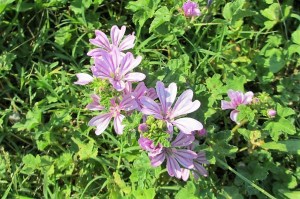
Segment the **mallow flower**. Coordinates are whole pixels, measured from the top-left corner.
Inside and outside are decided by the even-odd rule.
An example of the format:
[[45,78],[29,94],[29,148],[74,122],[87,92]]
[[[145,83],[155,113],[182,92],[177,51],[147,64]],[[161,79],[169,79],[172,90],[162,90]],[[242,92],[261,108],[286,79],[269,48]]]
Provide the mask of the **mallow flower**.
[[162,120],[166,123],[169,133],[173,133],[173,125],[177,127],[181,131],[186,134],[191,134],[192,131],[199,130],[203,128],[202,124],[198,121],[192,118],[187,117],[183,117],[178,119],[177,118],[187,114],[196,111],[200,107],[200,103],[198,100],[192,101],[193,93],[190,89],[184,92],[179,96],[175,105],[171,108],[175,100],[177,92],[177,86],[175,83],[171,83],[167,89],[162,82],[158,81],[156,84],[156,90],[160,103],[160,104],[157,103],[152,99],[143,95],[140,100],[143,106],[141,112],[146,115],[152,115],[157,119]]
[[228,92],[228,96],[230,99],[230,101],[226,101],[222,100],[221,103],[221,108],[222,110],[233,109],[233,111],[231,111],[230,116],[231,120],[237,123],[238,123],[237,119],[239,111],[238,112],[237,107],[241,104],[242,104],[246,105],[251,103],[254,95],[253,92],[250,91],[245,93],[245,94],[241,92],[232,90],[230,89]]
[[126,82],[125,87],[125,88],[123,91],[125,95],[129,94],[133,96],[135,101],[136,101],[137,105],[137,110],[140,111],[142,107],[142,104],[140,100],[142,96],[146,96],[154,100],[155,98],[156,100],[157,96],[156,92],[154,88],[148,88],[146,87],[144,82],[140,82],[135,88],[134,90],[133,90],[131,82]]
[[138,72],[130,72],[140,64],[143,57],[139,56],[135,59],[132,53],[127,52],[123,57],[120,52],[117,48],[113,48],[113,49],[110,53],[106,52],[102,52],[101,55],[102,55],[101,59],[95,59],[95,64],[92,68],[93,76],[103,79],[108,79],[109,81],[117,91],[122,91],[125,87],[125,82],[138,82],[144,80],[146,76],[142,73]]
[[120,30],[115,24],[111,29],[110,33],[111,43],[109,40],[106,35],[106,34],[99,30],[95,31],[96,38],[92,39],[89,40],[91,44],[95,45],[95,46],[99,47],[88,52],[87,55],[92,57],[94,58],[98,58],[102,56],[102,52],[104,51],[109,52],[114,48],[116,48],[120,51],[124,51],[133,48],[135,39],[134,33],[131,34],[127,36],[123,39],[126,30],[126,26],[122,26]]
[[171,147],[166,148],[166,147],[162,148],[162,150],[154,155],[149,154],[150,159],[152,167],[156,167],[162,164],[166,158],[167,163],[166,166],[168,173],[170,176],[174,176],[179,179],[182,178],[182,167],[187,169],[191,169],[194,168],[193,160],[197,158],[197,154],[193,151],[188,149],[183,148],[189,145],[193,142],[195,138],[192,134],[185,134],[181,132],[177,136],[175,140],[171,142]]
[[96,126],[96,135],[100,135],[108,126],[112,118],[114,118],[114,129],[117,134],[122,134],[123,132],[124,125],[122,125],[122,122],[125,117],[125,116],[121,114],[121,111],[128,111],[132,110],[136,108],[136,104],[132,97],[129,94],[128,96],[124,96],[122,100],[118,103],[115,101],[118,101],[114,98],[110,100],[111,105],[108,113],[104,113],[94,117],[89,121],[88,125],[91,126]]
[[189,0],[188,1],[184,3],[182,8],[184,11],[185,16],[188,17],[193,17],[200,16],[201,14],[200,10],[197,3]]

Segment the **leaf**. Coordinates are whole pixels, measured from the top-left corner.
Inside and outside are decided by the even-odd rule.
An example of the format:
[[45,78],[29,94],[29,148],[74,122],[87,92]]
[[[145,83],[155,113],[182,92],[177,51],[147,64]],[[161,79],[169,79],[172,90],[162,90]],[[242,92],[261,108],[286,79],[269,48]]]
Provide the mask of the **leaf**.
[[129,194],[131,192],[131,188],[128,186],[126,184],[121,178],[119,174],[116,172],[113,173],[114,178],[114,182],[117,184],[121,191],[125,193],[125,194]]
[[68,42],[71,40],[72,35],[70,30],[71,26],[69,25],[70,26],[65,26],[59,29],[55,34],[55,43],[56,43],[61,46],[63,46]]
[[292,41],[296,44],[300,45],[300,29],[297,30],[292,33]]
[[271,49],[266,51],[265,55],[267,58],[265,64],[265,66],[269,68],[269,69],[272,73],[276,73],[280,71],[285,66],[286,62],[282,52],[282,50],[276,49]]
[[167,7],[165,6],[162,7],[156,11],[154,15],[155,17],[151,24],[149,29],[149,33],[153,32],[154,30],[165,22],[169,22],[171,18],[171,14]]
[[136,199],[141,199],[139,198],[146,199],[152,199],[154,198],[156,194],[155,192],[155,188],[151,188],[147,189],[139,189],[133,192],[134,197],[136,197]]
[[277,150],[282,152],[286,152],[294,154],[300,154],[300,140],[292,140],[293,139],[289,140],[274,142],[268,142],[261,145],[262,148],[267,149]]
[[143,26],[147,19],[152,18],[156,9],[160,2],[160,0],[139,0],[137,1],[130,1],[126,7],[126,9],[130,10],[134,12],[133,17],[133,21],[135,25],[139,25],[141,27]]
[[95,141],[91,140],[87,143],[88,144],[81,142],[79,139],[73,138],[72,139],[77,145],[79,149],[80,150],[76,153],[79,155],[80,160],[84,160],[97,157],[98,151],[98,150],[96,146],[95,145]]
[[41,159],[39,155],[36,156],[36,157],[31,154],[29,154],[27,155],[22,158],[22,163],[23,161],[24,165],[21,171],[21,172],[29,175],[33,174],[34,171],[40,167],[41,163]]
[[271,21],[279,21],[280,15],[280,5],[278,3],[274,3],[272,4],[267,8],[263,10],[261,10],[261,14],[265,17]]
[[195,195],[196,189],[195,185],[192,181],[188,181],[184,188],[180,189],[180,191],[176,194],[175,199],[181,199],[185,198],[192,199],[197,199],[199,198]]
[[277,104],[277,114],[281,117],[288,117],[286,116],[294,115],[295,113],[295,111],[293,109],[286,107],[281,106],[278,102]]
[[286,133],[292,135],[296,133],[296,130],[294,125],[288,120],[284,118],[281,118],[277,121],[269,121],[265,123],[265,125],[264,130],[269,131],[270,135],[274,141],[277,141],[280,135],[284,133]]

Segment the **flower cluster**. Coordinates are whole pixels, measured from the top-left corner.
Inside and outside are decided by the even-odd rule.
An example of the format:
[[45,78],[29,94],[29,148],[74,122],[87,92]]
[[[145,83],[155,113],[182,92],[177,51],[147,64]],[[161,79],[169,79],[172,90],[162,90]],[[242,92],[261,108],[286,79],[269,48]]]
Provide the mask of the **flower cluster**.
[[204,152],[195,152],[197,142],[195,137],[200,132],[206,134],[202,124],[195,119],[185,116],[195,111],[201,106],[198,100],[192,101],[193,95],[193,91],[189,89],[183,92],[176,100],[177,92],[177,87],[176,83],[171,83],[167,88],[161,80],[157,82],[155,88],[147,88],[143,80],[147,77],[142,73],[133,71],[143,61],[141,56],[134,57],[132,53],[126,51],[134,47],[135,36],[132,34],[128,35],[124,38],[126,27],[122,26],[120,30],[117,26],[113,26],[110,32],[110,39],[101,31],[95,30],[96,38],[90,39],[90,43],[98,47],[88,52],[88,56],[92,57],[94,65],[90,67],[92,75],[84,73],[77,74],[78,79],[74,84],[83,85],[92,83],[96,87],[95,93],[91,95],[92,102],[85,107],[93,111],[100,111],[100,114],[92,118],[88,124],[96,127],[96,135],[99,135],[107,129],[112,119],[114,130],[118,135],[123,134],[124,128],[123,120],[131,115],[134,110],[143,115],[143,121],[138,128],[140,135],[138,142],[141,148],[148,152],[152,167],[160,166],[166,159],[166,165],[169,175],[187,180],[191,171],[197,179],[199,175],[207,176],[207,172],[203,166],[204,164],[208,164]]

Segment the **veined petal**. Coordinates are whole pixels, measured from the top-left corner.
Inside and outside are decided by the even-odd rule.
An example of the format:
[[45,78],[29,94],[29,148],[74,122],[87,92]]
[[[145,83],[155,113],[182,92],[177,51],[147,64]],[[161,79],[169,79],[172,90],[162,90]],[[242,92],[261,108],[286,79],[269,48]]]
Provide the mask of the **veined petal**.
[[89,121],[88,125],[91,126],[95,126],[97,127],[96,131],[96,135],[100,135],[107,127],[112,117],[111,113],[105,113],[107,114],[102,114],[94,117]]
[[[194,166],[195,170],[203,176],[206,177],[208,176],[208,171],[200,164],[196,162],[194,162]],[[198,175],[194,177],[196,178],[200,176],[198,176]]]
[[171,176],[175,176],[177,178],[181,178],[181,169],[178,163],[175,159],[175,158],[169,156],[165,157],[167,158],[167,165],[166,165],[168,173]]
[[132,95],[128,94],[128,95],[123,96],[123,98],[121,102],[120,101],[120,106],[119,106],[121,110],[129,111],[135,109],[137,106],[137,104]]
[[167,106],[167,102],[166,98],[170,96],[170,93],[168,93],[167,94],[166,89],[163,82],[159,81],[156,84],[156,88],[157,94],[161,104],[162,110],[163,113],[167,113],[168,111]]
[[162,151],[161,153],[157,154],[154,156],[150,156],[151,166],[154,167],[160,166],[164,161],[165,159],[165,153]]
[[84,73],[80,73],[76,74],[76,75],[78,79],[75,83],[74,81],[74,84],[83,85],[84,85],[88,84],[94,80],[94,79],[91,75]]
[[147,92],[146,96],[154,100],[155,99],[158,97],[156,92],[154,88],[149,88]]
[[146,87],[144,82],[140,82],[136,87],[134,91],[135,95],[135,97],[140,98],[138,97],[144,96],[147,92],[147,87]]
[[182,178],[182,180],[187,181],[187,179],[188,179],[190,174],[190,170],[188,169],[181,168]]
[[125,76],[123,79],[126,81],[134,82],[138,82],[144,80],[146,78],[145,74],[137,72],[131,72],[133,73],[129,73],[126,75]]
[[169,84],[168,88],[165,89],[167,90],[165,90],[167,94],[166,95],[166,102],[167,110],[169,110],[174,102],[177,94],[177,87],[176,83],[172,83],[170,84]]
[[125,85],[124,81],[117,81],[111,78],[109,78],[109,81],[117,91],[121,91],[124,90],[125,86]]
[[116,133],[120,135],[121,134],[123,133],[124,125],[122,125],[122,122],[125,117],[124,115],[120,114],[121,115],[117,115],[114,119],[114,128]]
[[161,110],[159,105],[152,99],[148,97],[144,96],[143,95],[140,99],[141,104],[142,102],[143,107],[141,111],[143,114],[148,115],[152,115],[157,117],[155,118],[162,119],[163,119],[163,116],[161,114]]
[[121,71],[122,75],[125,75],[126,74],[135,68],[139,65],[142,59],[142,57],[141,56],[137,56],[137,58],[134,58],[132,54],[133,53],[127,52],[124,58],[127,56],[129,57],[127,58],[131,58],[126,60],[123,59],[122,61],[124,60],[124,64],[123,61],[121,64],[122,69]]
[[239,124],[238,119],[238,115],[239,111],[238,110],[235,110],[231,111],[230,115],[230,119],[236,123]]
[[110,34],[113,45],[118,46],[125,33],[126,29],[125,25],[124,27],[123,25],[120,30],[115,24],[111,29],[111,30]]
[[121,42],[119,46],[120,50],[124,51],[130,49],[134,47],[134,43],[135,39],[134,33],[130,35],[127,35],[123,41]]
[[97,49],[93,49],[88,52],[87,55],[93,57],[97,57],[95,58],[100,57],[101,57],[103,53],[104,52],[106,52],[104,50],[100,48],[95,48]]
[[184,133],[189,134],[190,134],[193,132],[191,131],[200,130],[203,128],[203,125],[198,121],[192,118],[184,117],[186,118],[181,118],[174,121],[171,123],[174,125],[180,130]]
[[224,110],[230,109],[234,109],[237,107],[233,107],[231,103],[231,102],[226,101],[222,100],[221,101],[221,109]]
[[190,145],[195,139],[194,135],[190,134],[187,134],[180,132],[177,136],[175,140],[173,141],[172,141],[171,145],[172,143],[172,147],[181,147]]
[[174,118],[181,115],[190,113],[196,111],[200,106],[200,102],[197,100],[196,99],[193,103],[192,101],[193,93],[191,89],[187,90],[180,95],[173,108],[172,111],[171,117]]
[[244,96],[245,97],[243,103],[244,104],[248,104],[252,102],[252,97],[253,99],[254,93],[250,91],[248,92],[246,92]]
[[89,39],[90,43],[103,49],[106,51],[109,51],[110,49],[110,44],[108,39],[106,35],[101,31],[97,30],[95,31],[96,37],[95,39]]
[[186,168],[191,169],[194,167],[193,160],[193,159],[197,158],[197,154],[193,151],[184,149],[175,149],[177,150],[173,150],[173,155],[174,153],[175,158],[180,164]]
[[100,105],[100,97],[98,95],[94,94],[92,94],[91,97],[93,99],[92,103],[88,104],[86,107],[87,109],[92,110],[103,110],[104,108],[104,107]]

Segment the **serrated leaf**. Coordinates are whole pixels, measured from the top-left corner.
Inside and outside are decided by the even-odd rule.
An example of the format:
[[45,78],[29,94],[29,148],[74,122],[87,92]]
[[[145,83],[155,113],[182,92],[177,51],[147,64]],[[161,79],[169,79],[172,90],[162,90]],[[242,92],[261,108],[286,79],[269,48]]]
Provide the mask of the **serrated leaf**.
[[155,29],[164,23],[170,21],[171,17],[171,13],[170,12],[166,6],[164,6],[162,7],[156,11],[154,15],[155,17],[151,24],[149,29],[149,33],[153,32]]
[[286,152],[294,154],[300,154],[300,140],[284,140],[286,141],[271,142],[263,143],[265,144],[261,145],[262,148],[267,149],[278,150],[276,151]]
[[269,131],[270,135],[274,141],[277,141],[280,135],[284,133],[292,135],[296,133],[296,130],[294,125],[288,120],[284,118],[281,118],[277,121],[269,121],[265,123],[265,125],[264,130],[265,130]]
[[55,43],[56,43],[61,46],[63,46],[68,42],[71,40],[72,35],[70,30],[71,26],[69,25],[67,26],[65,26],[61,28],[57,31],[56,30],[55,37]]
[[274,3],[272,4],[267,8],[261,11],[261,14],[268,19],[272,21],[279,21],[280,17],[280,5],[278,3]]
[[277,104],[277,114],[281,117],[286,117],[292,115],[296,114],[294,113],[296,112],[292,109],[287,107],[284,107],[279,104]]
[[156,194],[155,193],[155,188],[150,188],[148,189],[139,189],[133,192],[134,197],[138,198],[147,199],[152,199],[154,198]]

